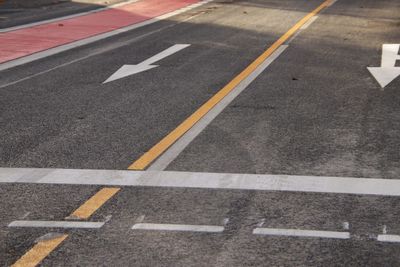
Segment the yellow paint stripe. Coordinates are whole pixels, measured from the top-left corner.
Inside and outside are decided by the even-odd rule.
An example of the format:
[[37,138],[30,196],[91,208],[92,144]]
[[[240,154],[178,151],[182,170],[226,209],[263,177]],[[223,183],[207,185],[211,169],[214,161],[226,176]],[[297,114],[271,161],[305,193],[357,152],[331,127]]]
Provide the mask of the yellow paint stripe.
[[11,266],[13,267],[32,267],[36,266],[45,258],[57,247],[69,236],[65,234],[59,237],[50,240],[42,241],[39,242],[34,246],[24,255],[16,262]]
[[127,168],[131,170],[143,170],[152,162],[163,153],[183,135],[206,114],[227,95],[241,82],[246,78],[278,48],[283,44],[310,19],[332,3],[334,0],[327,0],[318,7],[303,18],[298,22],[274,43],[270,47],[223,88],[218,92],[189,117],[148,151]]
[[117,193],[120,189],[121,188],[103,188],[99,191],[89,199],[82,205],[71,214],[70,217],[76,219],[87,219],[98,209],[107,201]]
[[[58,246],[69,236],[67,235],[63,235],[61,236],[50,240],[42,241],[38,243],[21,257],[12,267],[19,267],[36,266],[54,250]],[[99,191],[88,200],[70,215],[71,218],[80,219],[87,219],[98,209],[107,201],[115,195],[121,188],[103,188]]]

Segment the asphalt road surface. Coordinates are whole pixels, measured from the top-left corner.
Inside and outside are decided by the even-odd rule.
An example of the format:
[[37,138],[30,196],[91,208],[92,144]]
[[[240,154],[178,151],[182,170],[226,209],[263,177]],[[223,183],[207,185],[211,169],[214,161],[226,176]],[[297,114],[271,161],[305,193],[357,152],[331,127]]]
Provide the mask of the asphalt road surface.
[[[0,264],[6,266],[108,266],[397,266],[400,262],[400,73],[400,2],[396,0],[327,0],[233,0],[207,2],[140,27],[58,53],[51,53],[27,63],[1,69],[0,80]],[[385,74],[374,76],[366,67],[381,67]],[[1,51],[13,49],[0,43]],[[113,75],[118,78],[105,83]]]

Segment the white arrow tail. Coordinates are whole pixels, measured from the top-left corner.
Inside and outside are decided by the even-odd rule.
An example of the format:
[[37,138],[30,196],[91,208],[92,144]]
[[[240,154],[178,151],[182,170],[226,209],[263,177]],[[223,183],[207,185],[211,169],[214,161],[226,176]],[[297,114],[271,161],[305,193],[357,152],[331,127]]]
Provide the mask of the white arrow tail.
[[141,64],[148,65],[152,64],[173,54],[178,52],[183,49],[191,45],[189,44],[176,44],[152,57],[142,62]]
[[399,49],[400,51],[400,44],[384,44],[382,47],[382,56],[381,67],[395,67],[397,59],[398,60],[400,60]]
[[400,51],[400,44],[384,44],[382,47],[382,54],[381,67],[366,67],[383,89],[385,87],[400,75],[400,67],[396,67],[396,61],[400,60],[399,49]]
[[125,65],[123,66],[119,69],[105,81],[102,83],[106,83],[119,79],[135,74],[142,72],[158,67],[158,65],[147,65],[139,64],[137,65]]

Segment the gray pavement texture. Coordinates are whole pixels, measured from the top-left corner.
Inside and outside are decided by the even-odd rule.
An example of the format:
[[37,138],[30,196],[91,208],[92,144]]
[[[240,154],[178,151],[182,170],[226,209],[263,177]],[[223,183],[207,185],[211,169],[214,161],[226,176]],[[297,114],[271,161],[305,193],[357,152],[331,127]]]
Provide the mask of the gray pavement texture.
[[[105,40],[5,71],[0,72],[0,167],[124,169],[173,129],[233,78],[301,18],[322,2],[315,0],[249,0],[245,1],[218,1],[161,22]],[[32,246],[36,239],[50,232],[69,233],[68,239],[42,262],[42,266],[397,266],[399,262],[399,243],[378,242],[375,236],[384,233],[400,235],[398,197],[310,193],[162,188],[124,188],[92,217],[90,221],[108,221],[103,228],[95,230],[8,228],[8,224],[14,220],[62,220],[100,188],[95,186],[0,184],[0,257],[0,265],[11,265]],[[380,65],[382,43],[400,43],[400,3],[395,0],[340,0],[323,12],[315,22],[290,43],[286,51],[205,129],[169,166],[167,170],[232,173],[264,173],[384,178],[397,179],[400,173],[400,117],[400,77],[382,90],[365,67]],[[192,46],[157,63],[159,68],[102,85],[103,81],[124,64],[136,64],[177,43],[188,43]],[[251,231],[261,223],[266,227],[350,232],[351,238],[347,240],[253,235]],[[147,223],[164,223],[226,225],[223,233],[193,233],[131,230],[132,225],[139,221]],[[9,86],[7,84],[53,68],[55,69]]]

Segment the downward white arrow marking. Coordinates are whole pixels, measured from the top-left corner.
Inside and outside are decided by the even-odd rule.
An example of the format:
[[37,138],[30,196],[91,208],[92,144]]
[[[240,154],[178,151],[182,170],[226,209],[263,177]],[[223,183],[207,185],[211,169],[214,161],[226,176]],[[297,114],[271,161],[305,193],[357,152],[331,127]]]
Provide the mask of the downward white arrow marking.
[[400,51],[400,44],[384,44],[382,50],[382,56],[381,67],[369,67],[367,68],[381,86],[383,88],[395,79],[400,75],[400,67],[395,67],[397,60],[400,60],[399,49]]
[[124,65],[119,69],[105,81],[104,80],[103,84],[112,81],[128,76],[135,74],[152,69],[153,68],[158,67],[158,65],[150,65],[177,52],[191,45],[189,44],[176,44],[165,50],[146,60],[136,65]]

